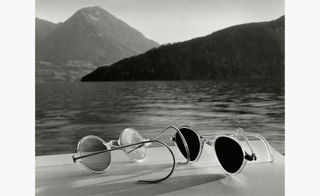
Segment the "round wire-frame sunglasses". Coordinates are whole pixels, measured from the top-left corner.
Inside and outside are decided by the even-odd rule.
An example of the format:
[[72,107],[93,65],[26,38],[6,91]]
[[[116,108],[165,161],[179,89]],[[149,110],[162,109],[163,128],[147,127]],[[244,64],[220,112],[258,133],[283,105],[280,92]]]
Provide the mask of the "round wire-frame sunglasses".
[[148,147],[153,143],[157,143],[164,147],[168,150],[172,158],[172,167],[169,173],[164,177],[159,179],[153,180],[140,180],[137,182],[152,183],[156,183],[164,180],[170,177],[174,170],[176,161],[174,155],[172,151],[164,142],[154,139],[146,139],[136,130],[132,128],[127,128],[122,131],[118,140],[112,140],[107,142],[102,139],[98,137],[93,135],[89,135],[84,137],[78,142],[77,149],[77,153],[72,156],[73,162],[76,163],[78,159],[80,163],[91,172],[97,174],[106,172],[106,170],[110,168],[111,164],[111,151],[122,150],[128,157],[137,162],[141,162],[144,161],[148,151]]

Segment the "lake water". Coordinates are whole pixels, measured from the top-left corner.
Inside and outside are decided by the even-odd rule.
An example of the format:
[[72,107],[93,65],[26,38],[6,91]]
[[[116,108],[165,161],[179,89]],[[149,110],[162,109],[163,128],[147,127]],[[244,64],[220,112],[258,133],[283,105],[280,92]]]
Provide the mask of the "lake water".
[[[201,133],[207,133],[224,130],[232,130],[240,126],[247,131],[261,133],[275,149],[284,154],[284,140],[285,136],[284,123],[284,84],[270,80],[260,80],[223,82],[217,81],[164,81],[132,82],[109,82],[91,83],[69,82],[48,82],[36,84],[36,155],[68,153],[75,152],[77,143],[85,135],[96,135],[106,140],[117,139],[124,128],[131,127],[140,130],[145,137],[150,138],[158,132],[169,125],[189,125]],[[173,132],[161,138],[167,143]]]

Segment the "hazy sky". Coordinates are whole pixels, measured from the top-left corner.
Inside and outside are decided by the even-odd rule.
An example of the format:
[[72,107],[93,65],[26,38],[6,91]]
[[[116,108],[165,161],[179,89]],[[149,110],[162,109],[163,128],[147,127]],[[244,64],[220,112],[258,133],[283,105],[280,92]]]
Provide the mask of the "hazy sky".
[[234,25],[248,22],[265,21],[275,19],[284,14],[284,0],[36,0],[36,17],[42,18],[54,22],[63,22],[77,10],[84,7],[97,5],[103,8],[120,19],[124,21],[141,32],[147,37],[156,41],[161,44],[171,42],[182,41],[197,37],[206,35],[223,28]]

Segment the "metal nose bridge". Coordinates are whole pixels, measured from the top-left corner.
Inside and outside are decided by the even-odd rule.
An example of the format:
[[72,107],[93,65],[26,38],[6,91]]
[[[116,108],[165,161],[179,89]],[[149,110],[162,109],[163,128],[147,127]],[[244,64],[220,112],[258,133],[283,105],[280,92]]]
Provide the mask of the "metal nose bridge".
[[120,142],[117,140],[112,140],[106,143],[103,144],[109,149],[116,147],[120,147]]

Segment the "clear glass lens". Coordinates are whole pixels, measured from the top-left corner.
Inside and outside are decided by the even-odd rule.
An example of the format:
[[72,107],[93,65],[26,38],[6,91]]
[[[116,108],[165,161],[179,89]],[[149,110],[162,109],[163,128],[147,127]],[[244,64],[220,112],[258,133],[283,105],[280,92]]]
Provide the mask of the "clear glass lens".
[[238,172],[242,165],[244,160],[244,157],[242,149],[240,145],[234,140],[230,138],[226,137],[220,137],[216,139],[215,144],[215,149],[217,157],[221,165],[226,171],[230,173],[234,173]]
[[[101,172],[106,169],[107,169],[110,164],[111,160],[111,156],[110,152],[105,152],[103,153],[99,153],[99,154],[81,158],[82,163],[84,164],[90,169],[95,172]],[[93,137],[89,137],[82,140],[79,146],[78,153],[82,156],[105,150],[108,148],[102,143],[102,141],[97,138]]]
[[[121,136],[120,138],[120,142],[121,146],[123,146],[141,142],[145,140],[144,139],[136,130],[131,128],[128,128],[123,131]],[[147,148],[146,146],[142,144],[139,144],[134,146],[125,148],[123,149],[126,154],[131,158],[137,161],[143,161],[146,156],[147,152]]]
[[[200,152],[201,144],[198,136],[197,133],[192,130],[188,128],[181,128],[179,129],[183,136],[188,146],[190,153],[190,161],[192,161],[196,160]],[[176,136],[176,144],[183,156],[187,159],[187,153],[182,139],[178,133],[177,131],[175,138]]]

